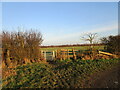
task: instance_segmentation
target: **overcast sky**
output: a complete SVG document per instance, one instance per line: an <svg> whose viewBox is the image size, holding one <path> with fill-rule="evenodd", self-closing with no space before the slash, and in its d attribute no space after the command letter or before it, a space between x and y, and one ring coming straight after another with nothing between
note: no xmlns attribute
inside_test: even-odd
<svg viewBox="0 0 120 90"><path fill-rule="evenodd" d="M80 40L80 37L86 33L90 32L97 33L100 37L105 36L112 35L116 35L118 32L118 3L116 2L89 2L55 2L30 2L6 2L2 3L2 16L3 22L2 20L3 29L5 29L11 31L15 31L17 27L20 27L26 29L31 29L29 28L37 29L42 33L44 40L42 45L52 45L71 44L77 44L84 43L84 42ZM23 31L25 30L20 30Z"/></svg>

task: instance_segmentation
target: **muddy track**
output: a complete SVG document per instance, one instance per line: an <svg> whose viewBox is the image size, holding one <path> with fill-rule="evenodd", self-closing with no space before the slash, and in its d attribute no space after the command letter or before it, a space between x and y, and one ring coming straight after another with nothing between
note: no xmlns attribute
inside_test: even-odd
<svg viewBox="0 0 120 90"><path fill-rule="evenodd" d="M120 88L120 64L118 65L117 65L104 71L96 73L91 76L90 75L90 79L86 81L86 84L85 82L84 87L91 88Z"/></svg>

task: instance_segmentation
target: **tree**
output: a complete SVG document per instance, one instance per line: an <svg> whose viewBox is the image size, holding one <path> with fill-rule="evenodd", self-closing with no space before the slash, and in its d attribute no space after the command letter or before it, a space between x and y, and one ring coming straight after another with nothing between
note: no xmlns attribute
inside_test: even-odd
<svg viewBox="0 0 120 90"><path fill-rule="evenodd" d="M111 36L105 37L101 39L101 42L106 45L106 50L109 52L114 53L119 55L120 51L120 35L115 35L117 36Z"/></svg>
<svg viewBox="0 0 120 90"><path fill-rule="evenodd" d="M82 40L87 41L90 43L91 49L93 48L92 43L93 45L97 36L97 33L86 33L88 34L84 34L86 35L82 37Z"/></svg>
<svg viewBox="0 0 120 90"><path fill-rule="evenodd" d="M106 52L107 48L107 43L109 42L108 37L102 37L100 40L102 45L103 43L104 45L104 49Z"/></svg>
<svg viewBox="0 0 120 90"><path fill-rule="evenodd" d="M82 40L89 41L90 44L93 44L95 39L96 39L97 35L97 33L87 33L86 35L81 38L84 39Z"/></svg>
<svg viewBox="0 0 120 90"><path fill-rule="evenodd" d="M94 57L96 54L97 51L94 47L93 49L93 44L95 44L95 40L97 36L97 33L89 33L85 34L82 38L82 40L87 41L90 43L90 49L87 50L90 50L86 52L87 54L88 55L89 55L91 59L94 59Z"/></svg>
<svg viewBox="0 0 120 90"><path fill-rule="evenodd" d="M106 37L104 37L100 39L101 43L106 45L108 42L108 38Z"/></svg>

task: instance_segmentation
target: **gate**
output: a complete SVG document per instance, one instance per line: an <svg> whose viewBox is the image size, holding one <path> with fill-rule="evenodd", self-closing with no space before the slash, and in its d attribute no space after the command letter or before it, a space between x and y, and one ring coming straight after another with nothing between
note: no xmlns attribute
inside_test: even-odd
<svg viewBox="0 0 120 90"><path fill-rule="evenodd" d="M53 51L42 51L43 56L46 61L51 61L55 59L55 52Z"/></svg>
<svg viewBox="0 0 120 90"><path fill-rule="evenodd" d="M61 49L57 50L51 51L44 50L46 51L42 51L43 56L46 61L58 60L56 59L60 60L58 59L63 60L73 58L73 59L77 59L77 55L78 51L73 49L68 50L70 49Z"/></svg>

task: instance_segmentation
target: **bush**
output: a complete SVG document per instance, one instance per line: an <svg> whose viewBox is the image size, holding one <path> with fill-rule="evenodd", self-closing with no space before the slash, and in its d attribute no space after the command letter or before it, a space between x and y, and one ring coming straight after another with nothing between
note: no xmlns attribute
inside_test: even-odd
<svg viewBox="0 0 120 90"><path fill-rule="evenodd" d="M106 38L107 37L105 37L101 39L102 43L104 43L106 45L105 49L109 52L114 53L119 55L120 49L120 35L115 35L117 36L110 36Z"/></svg>
<svg viewBox="0 0 120 90"><path fill-rule="evenodd" d="M3 54L2 56L4 64L8 67L11 66L20 65L32 62L39 62L37 61L41 60L40 52L39 49L42 42L43 41L42 36L40 32L28 31L30 32L6 32L4 30L1 36L2 38L2 51L3 49L2 54ZM12 65L11 64L12 61L12 64L15 64L13 65Z"/></svg>

